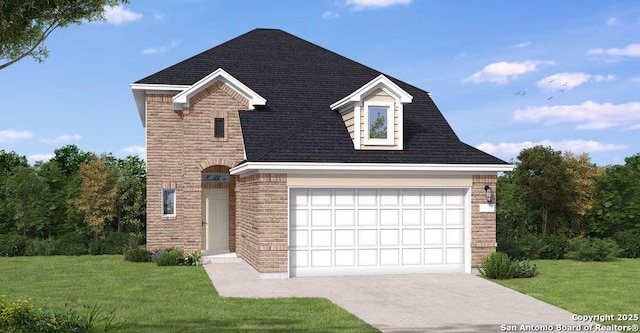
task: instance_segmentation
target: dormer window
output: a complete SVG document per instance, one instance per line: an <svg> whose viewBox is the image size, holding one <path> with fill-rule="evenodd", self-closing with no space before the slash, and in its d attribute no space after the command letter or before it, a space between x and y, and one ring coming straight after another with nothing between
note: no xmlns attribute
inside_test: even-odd
<svg viewBox="0 0 640 333"><path fill-rule="evenodd" d="M394 107L393 103L372 102L365 102L364 108L365 112L365 123L366 125L364 143L371 145L394 145L394 135L395 131L394 126Z"/></svg>

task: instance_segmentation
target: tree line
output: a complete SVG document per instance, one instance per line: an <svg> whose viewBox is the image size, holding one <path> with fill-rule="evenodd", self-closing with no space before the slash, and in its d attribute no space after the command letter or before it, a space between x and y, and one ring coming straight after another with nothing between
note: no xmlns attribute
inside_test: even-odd
<svg viewBox="0 0 640 333"><path fill-rule="evenodd" d="M598 166L591 162L590 156L586 153L578 155L568 152L563 153L549 147L537 146L522 150L514 163L515 169L498 177L497 206L497 234L499 250L509 253L515 253L532 252L550 242L552 236L568 239L575 238L591 238L604 239L611 238L617 242L626 257L640 257L640 154L627 157L623 165Z"/></svg>
<svg viewBox="0 0 640 333"><path fill-rule="evenodd" d="M100 244L112 234L127 235L126 239L135 238L137 243L144 243L146 225L146 179L145 162L137 156L128 156L124 158L117 158L110 154L99 155L81 150L76 145L67 145L54 151L54 156L47 162L37 162L32 166L28 164L26 157L13 152L0 151L0 235L5 236L5 244L10 237L13 248L20 239L25 251L31 241L64 239L78 241L87 245L84 249L80 248L77 252L101 253ZM11 247L3 252L11 252Z"/></svg>

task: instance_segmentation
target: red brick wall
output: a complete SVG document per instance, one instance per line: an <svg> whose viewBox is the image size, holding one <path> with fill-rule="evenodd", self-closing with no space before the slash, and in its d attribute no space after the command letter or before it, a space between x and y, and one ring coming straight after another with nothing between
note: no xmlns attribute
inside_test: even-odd
<svg viewBox="0 0 640 333"><path fill-rule="evenodd" d="M198 250L202 248L201 219L201 172L208 167L216 165L231 167L244 159L243 143L238 114L238 110L248 109L248 101L223 83L217 82L193 97L190 102L191 106L177 113L172 107L172 94L151 94L147 96L147 247L152 250L172 246L182 247L186 252ZM161 217L161 191L164 185L176 188L176 216L172 218ZM214 117L224 117L226 126L225 140L213 139L213 121ZM230 194L230 228L235 221L231 213L235 208L235 195ZM230 232L230 250L234 248L235 242Z"/></svg>
<svg viewBox="0 0 640 333"><path fill-rule="evenodd" d="M495 193L497 177L494 175L474 175L471 196L471 245L472 267L478 267L484 258L489 254L495 252L497 244L496 241L496 213L479 212L479 204L487 204L484 187L488 185L493 189ZM494 195L494 203L495 201L495 194Z"/></svg>
<svg viewBox="0 0 640 333"><path fill-rule="evenodd" d="M238 186L237 247L237 254L261 273L279 273L288 271L288 192L285 174L258 174L239 179Z"/></svg>

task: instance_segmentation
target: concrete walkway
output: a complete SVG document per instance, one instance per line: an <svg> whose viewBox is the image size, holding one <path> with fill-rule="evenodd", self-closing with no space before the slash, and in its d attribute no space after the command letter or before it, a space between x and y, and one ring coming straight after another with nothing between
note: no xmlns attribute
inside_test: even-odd
<svg viewBox="0 0 640 333"><path fill-rule="evenodd" d="M442 274L312 277L285 279L260 279L255 271L244 262L230 263L209 263L204 266L220 296L229 297L267 298L280 297L321 297L329 300L384 332L480 332L523 331L521 325L553 325L544 331L568 331L558 329L556 325L578 325L582 323L573 321L571 313L473 275L465 274ZM539 328L527 331L541 331Z"/></svg>

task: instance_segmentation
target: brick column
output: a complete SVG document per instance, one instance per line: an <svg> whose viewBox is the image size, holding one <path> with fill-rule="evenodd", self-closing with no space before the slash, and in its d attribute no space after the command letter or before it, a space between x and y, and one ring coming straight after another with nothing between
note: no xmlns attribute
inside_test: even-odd
<svg viewBox="0 0 640 333"><path fill-rule="evenodd" d="M487 204L486 196L484 188L488 184L494 191L494 203L497 177L494 175L474 175L472 178L473 183L471 197L471 251L472 267L478 267L488 254L495 252L497 244L496 241L496 212L480 212L478 207L482 204Z"/></svg>

